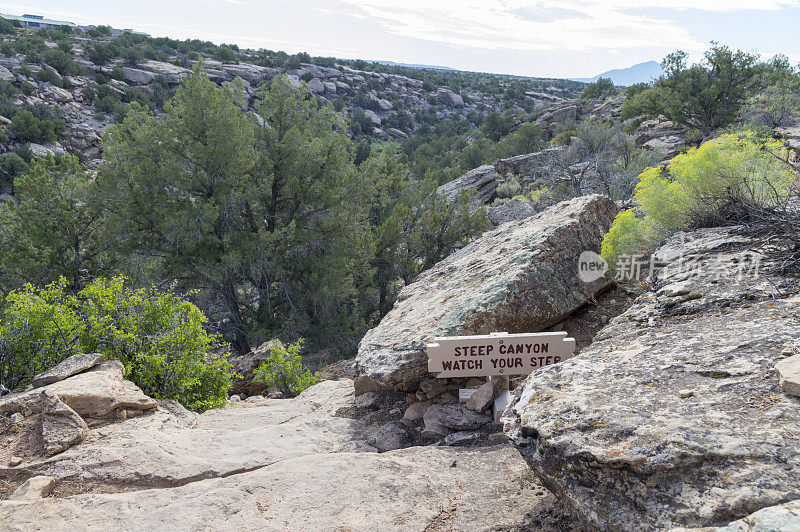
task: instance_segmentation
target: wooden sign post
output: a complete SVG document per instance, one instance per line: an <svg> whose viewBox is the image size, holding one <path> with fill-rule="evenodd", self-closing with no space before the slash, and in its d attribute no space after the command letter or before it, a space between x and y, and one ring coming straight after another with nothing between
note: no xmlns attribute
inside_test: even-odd
<svg viewBox="0 0 800 532"><path fill-rule="evenodd" d="M558 332L511 334L504 332L492 333L488 335L441 337L434 338L432 343L427 344L428 364L429 371L437 374L437 378L472 377L505 378L506 391L494 401L496 420L509 402L508 375L526 375L541 367L558 363L572 357L575 349L575 340L567 337L567 333L563 331Z"/></svg>

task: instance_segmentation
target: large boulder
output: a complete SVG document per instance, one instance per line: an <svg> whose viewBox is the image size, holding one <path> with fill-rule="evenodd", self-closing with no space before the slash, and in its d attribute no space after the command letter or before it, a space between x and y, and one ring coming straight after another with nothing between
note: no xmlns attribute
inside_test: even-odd
<svg viewBox="0 0 800 532"><path fill-rule="evenodd" d="M124 378L124 368L118 360L108 360L87 371L48 385L42 388L36 388L20 393L0 397L0 413L23 412L41 412L40 392L44 390L55 395L68 406L84 419L102 419L116 413L117 409L147 410L155 408L157 404L155 400L145 395L139 387Z"/></svg>
<svg viewBox="0 0 800 532"><path fill-rule="evenodd" d="M757 269L761 256L748 250L755 244L732 229L708 229L674 237L655 253L656 276L651 289L640 296L629 310L614 319L581 354L563 363L536 371L516 390L504 418L506 431L543 482L576 510L588 528L607 530L648 530L718 525L743 517L762 508L800 497L800 399L782 391L774 366L795 351L800 320L800 297L791 295L791 279L769 278Z"/></svg>
<svg viewBox="0 0 800 532"><path fill-rule="evenodd" d="M462 176L440 186L437 190L438 194L444 197L451 202L457 200L461 194L465 192L471 195L471 203L476 207L489 203L496 198L496 190L499 183L498 180L500 177L493 164L487 164L471 170Z"/></svg>
<svg viewBox="0 0 800 532"><path fill-rule="evenodd" d="M427 373L426 343L436 336L489 333L493 331L534 332L556 323L584 304L607 284L601 279L586 284L578 277L578 258L586 250L599 251L600 243L618 211L614 202L605 196L591 195L563 202L531 218L506 224L488 232L472 243L434 266L401 291L393 308L374 329L368 331L360 343L356 361L360 372L394 387L413 389L419 379Z"/></svg>
<svg viewBox="0 0 800 532"><path fill-rule="evenodd" d="M138 85L146 85L155 79L156 75L154 72L148 71L141 69L125 66L123 69L126 81Z"/></svg>
<svg viewBox="0 0 800 532"><path fill-rule="evenodd" d="M139 69L151 72L157 76L162 76L169 84L176 84L180 82L182 78L190 74L191 71L185 68L168 63L151 60L138 65Z"/></svg>

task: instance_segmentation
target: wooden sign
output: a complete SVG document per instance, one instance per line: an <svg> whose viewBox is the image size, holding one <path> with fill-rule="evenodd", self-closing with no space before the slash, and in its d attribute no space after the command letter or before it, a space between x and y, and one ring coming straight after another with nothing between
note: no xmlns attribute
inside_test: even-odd
<svg viewBox="0 0 800 532"><path fill-rule="evenodd" d="M575 349L575 339L566 337L567 333L563 331L557 332L512 334L504 333L494 333L487 335L444 337L433 338L433 343L427 344L428 368L430 372L438 373L437 378L493 376L500 375L526 375L541 367L558 363L572 357Z"/></svg>

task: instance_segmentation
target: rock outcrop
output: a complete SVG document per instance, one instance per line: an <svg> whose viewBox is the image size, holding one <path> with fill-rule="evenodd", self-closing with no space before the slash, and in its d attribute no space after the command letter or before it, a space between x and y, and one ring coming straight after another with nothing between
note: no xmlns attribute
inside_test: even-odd
<svg viewBox="0 0 800 532"><path fill-rule="evenodd" d="M394 306L377 327L369 331L361 341L356 361L360 372L393 387L414 389L415 384L427 371L425 345L432 337L463 334L480 334L494 331L535 332L561 320L607 285L603 280L584 284L578 277L578 257L585 250L599 251L600 241L618 212L614 202L605 196L594 195L563 202L531 218L505 224L489 232L424 273L401 291Z"/></svg>
<svg viewBox="0 0 800 532"><path fill-rule="evenodd" d="M774 366L796 349L800 302L794 281L764 275L764 258L749 250L753 243L730 229L708 229L675 237L655 253L657 272L652 288L640 296L628 311L612 320L589 347L569 361L534 372L516 392L504 418L507 433L545 484L573 507L588 527L604 530L647 530L722 525L763 508L797 499L800 494L800 452L796 435L800 433L800 399L782 391Z"/></svg>
<svg viewBox="0 0 800 532"><path fill-rule="evenodd" d="M119 409L146 410L155 408L157 404L155 400L147 396L134 384L124 378L124 368L118 360L108 360L87 371L48 385L43 388L38 388L17 394L13 394L0 398L0 414L14 412L41 412L41 404L39 397L42 390L52 393L84 419L102 419L116 413Z"/></svg>

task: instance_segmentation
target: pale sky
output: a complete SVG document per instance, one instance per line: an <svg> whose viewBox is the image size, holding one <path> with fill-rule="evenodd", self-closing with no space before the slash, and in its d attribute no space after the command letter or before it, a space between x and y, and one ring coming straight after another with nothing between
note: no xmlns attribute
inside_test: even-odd
<svg viewBox="0 0 800 532"><path fill-rule="evenodd" d="M659 61L668 53L680 47L698 58L711 40L768 56L783 52L795 63L800 62L800 0L573 0L551 1L515 0L169 0L0 1L0 12L14 14L38 14L79 24L106 24L179 39L193 38L296 53L304 50L315 55L449 66L458 69L534 76L589 77L613 68L621 68L652 59Z"/></svg>

